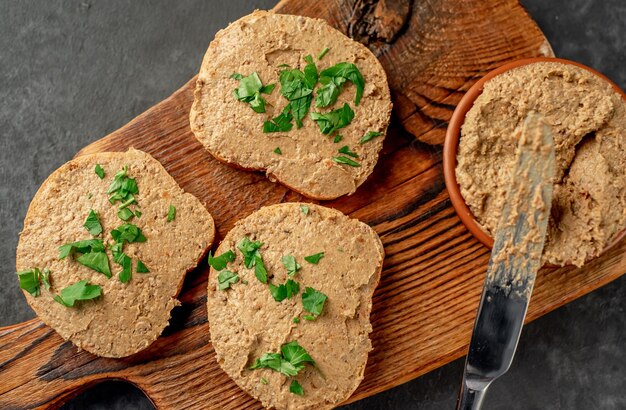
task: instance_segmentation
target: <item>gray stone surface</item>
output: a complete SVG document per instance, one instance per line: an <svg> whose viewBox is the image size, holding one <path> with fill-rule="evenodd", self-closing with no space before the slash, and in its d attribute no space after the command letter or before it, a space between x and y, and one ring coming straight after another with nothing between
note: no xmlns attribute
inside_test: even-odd
<svg viewBox="0 0 626 410"><path fill-rule="evenodd" d="M30 200L46 176L74 155L78 149L116 129L138 114L166 97L195 74L207 45L214 33L228 22L256 8L270 8L274 1L231 0L227 2L197 0L140 2L128 0L92 1L32 1L2 0L0 6L0 221L0 327L34 317L19 292L14 275L14 255L17 237ZM507 375L493 385L486 403L487 409L626 409L626 354L624 350L626 334L626 276L526 326L514 365ZM524 4L545 32L559 56L580 61L605 73L622 87L626 87L626 2L622 0L523 0ZM352 409L440 409L453 407L463 364L457 361L403 385L345 408ZM64 407L68 409L149 409L153 406L138 390L124 383L109 382L89 390Z"/></svg>

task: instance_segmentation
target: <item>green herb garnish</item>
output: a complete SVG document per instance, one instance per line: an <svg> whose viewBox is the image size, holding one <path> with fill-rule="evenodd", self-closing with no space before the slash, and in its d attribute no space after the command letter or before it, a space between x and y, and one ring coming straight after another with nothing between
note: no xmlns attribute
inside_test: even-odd
<svg viewBox="0 0 626 410"><path fill-rule="evenodd" d="M320 260L324 257L324 252L320 252L315 254L304 257L304 260L312 264L318 264Z"/></svg>
<svg viewBox="0 0 626 410"><path fill-rule="evenodd" d="M326 295L308 286L302 294L302 302L304 309L312 314L315 318L322 314L325 303L327 299ZM306 316L305 319L309 320Z"/></svg>
<svg viewBox="0 0 626 410"><path fill-rule="evenodd" d="M333 142L335 143L339 143L343 138L344 137L338 134L334 137Z"/></svg>
<svg viewBox="0 0 626 410"><path fill-rule="evenodd" d="M135 216L138 218L142 216L142 212L138 210L133 211L135 212Z"/></svg>
<svg viewBox="0 0 626 410"><path fill-rule="evenodd" d="M73 307L76 301L81 301L94 299L102 295L102 288L98 285L90 285L87 280L82 280L61 290L60 295L54 296L54 300L66 307Z"/></svg>
<svg viewBox="0 0 626 410"><path fill-rule="evenodd" d="M118 213L118 217L124 221L126 221L130 219L136 215L131 210L127 208L122 208Z"/></svg>
<svg viewBox="0 0 626 410"><path fill-rule="evenodd" d="M326 113L312 112L310 117L317 123L320 130L324 134L328 135L339 129L343 128L350 124L354 117L354 112L346 102L343 107Z"/></svg>
<svg viewBox="0 0 626 410"><path fill-rule="evenodd" d="M139 273L149 273L150 271L146 265L140 260L137 260L136 267L136 272Z"/></svg>
<svg viewBox="0 0 626 410"><path fill-rule="evenodd" d="M299 345L297 341L294 340L281 346L281 353L266 353L256 360L250 368L252 370L262 368L269 368L275 371L279 372L288 377L295 376L303 369L307 363L315 365L314 361L304 348Z"/></svg>
<svg viewBox="0 0 626 410"><path fill-rule="evenodd" d="M20 288L26 291L35 297L40 296L40 291L41 283L43 283L45 288L48 290L50 289L50 282L49 277L50 273L48 268L44 268L43 272L38 268L34 268L27 271L22 271L17 273L19 281Z"/></svg>
<svg viewBox="0 0 626 410"><path fill-rule="evenodd" d="M110 278L111 276L108 260L102 240L98 239L90 239L62 245L59 249L59 259L63 259L69 255L75 253L82 254L77 258L75 258L76 262L103 274Z"/></svg>
<svg viewBox="0 0 626 410"><path fill-rule="evenodd" d="M121 271L120 271L118 275L120 282L125 283L129 282L132 277L132 260L129 256L124 253L119 253L114 256L114 261L123 267Z"/></svg>
<svg viewBox="0 0 626 410"><path fill-rule="evenodd" d="M268 121L265 121L263 125L263 133L283 132L287 132L291 130L293 126L291 122L293 117L290 111L291 107L289 103L285 108L282 113Z"/></svg>
<svg viewBox="0 0 626 410"><path fill-rule="evenodd" d="M209 265L215 269L215 270L220 271L226 268L228 262L234 261L236 256L232 250L229 250L218 256L214 257L212 255L209 251L208 261Z"/></svg>
<svg viewBox="0 0 626 410"><path fill-rule="evenodd" d="M373 131L369 131L359 140L359 144L363 144L375 138L376 137L383 135L383 133L381 132Z"/></svg>
<svg viewBox="0 0 626 410"><path fill-rule="evenodd" d="M266 101L260 94L271 94L276 84L271 84L264 86L257 72L254 72L250 75L244 78L241 74L235 73L230 77L239 81L239 87L234 92L235 98L242 102L249 103L253 110L258 113L264 113Z"/></svg>
<svg viewBox="0 0 626 410"><path fill-rule="evenodd" d="M301 205L300 208L302 212L306 215L308 215L310 211L310 210L309 206L305 205Z"/></svg>
<svg viewBox="0 0 626 410"><path fill-rule="evenodd" d="M219 273L218 278L218 290L224 290L231 287L231 284L236 284L239 280L239 276L233 272L226 270L224 270Z"/></svg>
<svg viewBox="0 0 626 410"><path fill-rule="evenodd" d="M66 244L59 247L59 259L63 259L69 255L74 252L80 253L99 252L104 252L105 248L103 243L101 239L89 239Z"/></svg>
<svg viewBox="0 0 626 410"><path fill-rule="evenodd" d="M261 383L265 385L267 385L269 383L267 379L263 377L260 380Z"/></svg>
<svg viewBox="0 0 626 410"><path fill-rule="evenodd" d="M250 241L246 236L244 238L237 246L244 256L244 264L248 269L254 267L255 269L255 275L260 282L267 283L267 271L265 267L264 262L258 249L264 244L258 241Z"/></svg>
<svg viewBox="0 0 626 410"><path fill-rule="evenodd" d="M286 68L280 72L279 79L281 86L281 94L290 102L288 106L295 121L297 128L302 128L302 120L306 115L310 107L313 96L313 90L318 79L318 72L315 64L311 56L308 55L303 58L307 63L303 71L296 69Z"/></svg>
<svg viewBox="0 0 626 410"><path fill-rule="evenodd" d="M290 385L290 392L297 395L302 396L304 395L304 391L302 387L298 381L293 379Z"/></svg>
<svg viewBox="0 0 626 410"><path fill-rule="evenodd" d="M326 47L318 54L317 59L320 60L328 53L330 49L327 47Z"/></svg>
<svg viewBox="0 0 626 410"><path fill-rule="evenodd" d="M296 324L300 323L300 318L298 317L294 317L292 320L292 322Z"/></svg>
<svg viewBox="0 0 626 410"><path fill-rule="evenodd" d="M354 103L358 106L362 97L364 89L365 81L357 67L353 63L342 62L320 72L319 76L319 80L322 85L317 91L316 102L316 107L321 108L333 105L336 101L338 96L342 90L343 86L346 81L352 82L356 88L356 94Z"/></svg>
<svg viewBox="0 0 626 410"><path fill-rule="evenodd" d="M109 265L108 258L105 252L91 252L80 255L80 256L74 260L79 263L98 272L102 273L106 276L110 278L111 277L111 273Z"/></svg>
<svg viewBox="0 0 626 410"><path fill-rule="evenodd" d="M95 174L101 179L103 179L105 175L105 171L104 170L101 166L100 164L96 164L95 169Z"/></svg>
<svg viewBox="0 0 626 410"><path fill-rule="evenodd" d="M142 234L141 230L137 225L126 223L122 225L111 231L112 239L117 243L122 243L125 241L129 243L142 242L146 242L146 237Z"/></svg>
<svg viewBox="0 0 626 410"><path fill-rule="evenodd" d="M89 213L83 225L91 235L96 236L102 233L103 229L98 216L96 212L92 209Z"/></svg>
<svg viewBox="0 0 626 410"><path fill-rule="evenodd" d="M361 165L353 160L347 157L342 156L338 156L336 157L332 157L332 160L337 163L354 167L360 167Z"/></svg>
<svg viewBox="0 0 626 410"><path fill-rule="evenodd" d="M276 147L273 151L275 153L279 155L282 155L282 151L281 151L280 147Z"/></svg>
<svg viewBox="0 0 626 410"><path fill-rule="evenodd" d="M291 279L288 279L285 284L277 286L270 284L269 285L270 292L275 301L280 302L286 299L290 299L299 292L299 284Z"/></svg>
<svg viewBox="0 0 626 410"><path fill-rule="evenodd" d="M167 222L170 222L174 220L176 216L176 208L172 205L170 203L168 210L167 218Z"/></svg>
<svg viewBox="0 0 626 410"><path fill-rule="evenodd" d="M295 259L296 258L291 255L286 255L282 257L281 261L283 265L287 270L289 276L293 276L295 275L297 271L301 269L301 265L298 264Z"/></svg>
<svg viewBox="0 0 626 410"><path fill-rule="evenodd" d="M135 179L128 177L128 167L126 164L123 169L116 173L113 181L110 185L106 193L111 195L109 198L110 203L114 204L118 201L122 202L120 210L137 201L133 197L139 193Z"/></svg>
<svg viewBox="0 0 626 410"><path fill-rule="evenodd" d="M350 149L347 145L345 145L338 150L338 152L349 156L355 158L359 158L359 155L352 151Z"/></svg>

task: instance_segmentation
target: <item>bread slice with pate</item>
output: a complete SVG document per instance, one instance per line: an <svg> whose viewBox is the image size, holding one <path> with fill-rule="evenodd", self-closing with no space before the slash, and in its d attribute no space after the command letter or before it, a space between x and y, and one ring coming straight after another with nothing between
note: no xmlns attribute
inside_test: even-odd
<svg viewBox="0 0 626 410"><path fill-rule="evenodd" d="M99 356L118 358L136 353L153 343L168 324L171 309L179 303L177 299L185 274L196 266L214 240L215 230L213 219L205 207L196 197L183 191L157 160L142 151L131 149L126 152L108 152L82 156L72 160L62 166L46 179L30 204L18 244L16 262L19 281L28 303L43 321L76 346Z"/></svg>
<svg viewBox="0 0 626 410"><path fill-rule="evenodd" d="M369 352L372 348L369 336L372 328L369 320L374 290L379 281L385 253L380 239L372 228L333 209L311 204L286 203L264 207L238 222L223 240L212 258L208 286L208 316L211 338L220 366L241 388L268 408L285 409L329 409L345 401L355 390L362 380Z"/></svg>

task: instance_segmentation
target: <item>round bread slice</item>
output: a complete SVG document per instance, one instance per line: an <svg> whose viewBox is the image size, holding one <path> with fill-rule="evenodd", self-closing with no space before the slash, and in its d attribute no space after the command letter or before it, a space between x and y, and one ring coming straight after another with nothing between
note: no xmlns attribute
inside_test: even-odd
<svg viewBox="0 0 626 410"><path fill-rule="evenodd" d="M218 32L205 55L197 81L190 117L191 128L196 137L215 158L239 168L264 171L269 177L310 198L326 200L353 193L374 170L390 118L392 105L385 72L376 57L363 45L352 40L322 20L263 11L255 11ZM279 76L285 65L303 71L309 54L320 72L339 63L354 63L365 80L363 95L359 104L355 105L356 87L350 81L346 82L335 104L326 108L317 108L315 99L321 86L321 81L315 85L313 102L299 129L293 120L291 131L264 133L264 123L281 114L289 102L281 93ZM230 77L235 72L247 77L256 72L264 85L277 84L270 94L260 94L266 101L264 114L255 112L248 103L239 101L233 93L239 86L239 80ZM341 108L347 104L354 113L352 123L330 135L323 135L318 124L310 117L313 112L325 113ZM355 161L358 167L336 162L333 158L342 157ZM359 143L368 132L382 133L366 142ZM359 157L339 152L344 146ZM326 47L329 51L319 60L319 55Z"/></svg>
<svg viewBox="0 0 626 410"><path fill-rule="evenodd" d="M43 322L80 348L103 357L124 357L138 352L151 344L168 324L171 309L179 303L176 298L181 288L186 272L194 268L213 242L215 232L213 219L201 202L192 195L184 192L158 161L146 153L132 149L126 152L110 152L81 156L66 163L48 177L36 194L29 207L18 244L16 261L17 271L49 268L51 285L49 290L41 285L41 294L36 297L24 291L27 301ZM77 262L78 253L59 260L59 246L86 239L102 239L107 246L106 252L112 276L108 277ZM111 205L107 191L117 173L127 165L129 177L135 178L139 193L135 197L138 202L128 207L142 213L125 222L118 217L120 202ZM125 243L122 251L132 260L132 278L123 284L118 276L123 267L114 261L110 246L114 242L110 231L126 223L136 225L145 237L145 242ZM53 299L61 294L61 290L82 280L101 287L101 296L91 300L77 301L74 307L66 307ZM91 209L98 214L103 232L93 237L83 225ZM147 267L148 273L137 273L138 260ZM102 180L94 171L97 164L105 171ZM175 207L175 217L167 219L170 206Z"/></svg>
<svg viewBox="0 0 626 410"><path fill-rule="evenodd" d="M372 329L369 319L373 292L379 281L385 252L379 238L372 228L333 209L309 204L287 203L265 207L238 222L226 236L217 250L216 258L231 250L236 255L221 272L229 271L238 276L228 288L219 290L219 272L211 268L208 287L208 316L211 338L220 366L242 389L262 402L264 406L279 409L329 409L346 400L355 390L362 380L371 343L368 335ZM268 368L249 369L266 353L280 353L282 345L296 341L314 360L315 366L308 364L293 378ZM268 274L268 284L263 283L255 276L255 268L246 268L244 257L238 246L244 238L263 243L259 251ZM321 314L313 320L307 320L313 315L304 308L303 295L311 287L327 296ZM276 286L287 283L288 278L298 283L299 291L293 296L277 303L270 291L270 284ZM301 268L290 276L282 259L292 255ZM292 393L290 389L294 380L303 388L303 395ZM317 260L306 257L321 253Z"/></svg>

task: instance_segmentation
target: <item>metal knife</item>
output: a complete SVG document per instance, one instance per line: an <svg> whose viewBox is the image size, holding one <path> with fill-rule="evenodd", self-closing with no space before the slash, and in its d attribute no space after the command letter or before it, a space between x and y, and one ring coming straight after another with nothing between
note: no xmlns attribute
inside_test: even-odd
<svg viewBox="0 0 626 410"><path fill-rule="evenodd" d="M523 324L537 272L540 266L553 194L553 180L555 172L555 155L554 144L550 129L543 121L539 114L530 113L519 130L519 141L510 185L498 224L481 299L466 360L462 386L457 404L457 410L480 409L488 386L508 370L512 362Z"/></svg>

